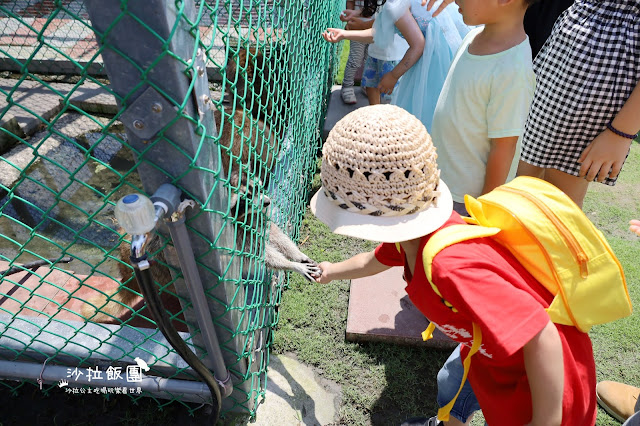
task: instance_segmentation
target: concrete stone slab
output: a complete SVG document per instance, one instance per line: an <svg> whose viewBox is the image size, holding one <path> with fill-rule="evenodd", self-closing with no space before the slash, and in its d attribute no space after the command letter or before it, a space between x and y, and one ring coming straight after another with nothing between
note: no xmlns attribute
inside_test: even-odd
<svg viewBox="0 0 640 426"><path fill-rule="evenodd" d="M291 354L271 356L267 376L267 386L265 400L257 409L255 422L249 423L256 426L291 425L322 425L335 424L337 421L341 390L340 386L316 375L312 368L301 363Z"/></svg>
<svg viewBox="0 0 640 426"><path fill-rule="evenodd" d="M350 290L346 337L350 341L378 341L383 342L416 345L445 349L452 349L458 344L438 330L434 331L434 337L426 342L422 340L421 334L427 327L429 322L419 310L413 305L404 289L406 285L402 277L402 268L396 267L374 276L352 280Z"/></svg>
<svg viewBox="0 0 640 426"><path fill-rule="evenodd" d="M32 317L12 316L0 311L0 355L5 359L18 353L26 353L29 360L45 359L54 355L58 364L71 366L78 365L78 359L91 359L93 365L103 365L110 364L116 359L124 363L133 363L133 357L139 357L153 366L158 375L175 376L176 369L189 368L176 352L166 350L171 346L157 329L151 329L87 323L83 321L54 321L45 317ZM180 332L181 336L192 348L190 335Z"/></svg>
<svg viewBox="0 0 640 426"><path fill-rule="evenodd" d="M62 320L85 321L83 315L83 309L85 302L97 304L104 303L104 299L99 298L103 294L111 294L117 291L119 286L119 282L107 277L97 276L85 277L87 276L76 276L67 282L63 290L58 293L56 298L45 309L44 313L52 317Z"/></svg>
<svg viewBox="0 0 640 426"><path fill-rule="evenodd" d="M48 120L57 114L62 109L57 94L37 81L23 80L0 79L0 92L9 95L0 97L0 126L12 133L0 132L0 152L4 152L17 142L18 140L34 133L42 126L48 124ZM6 100L10 97L10 103Z"/></svg>
<svg viewBox="0 0 640 426"><path fill-rule="evenodd" d="M342 86L334 85L331 91L331 95L324 124L322 131L322 139L325 140L330 131L339 120L349 113L360 107L369 105L368 99L361 89L360 87L355 87L355 92L357 100L357 103L352 105L347 105L342 102L340 91Z"/></svg>
<svg viewBox="0 0 640 426"><path fill-rule="evenodd" d="M0 313L4 313L13 314L17 312L22 312L26 315L38 315L40 311L32 311L27 305L27 304L31 298L31 289L24 285L28 280L31 275L26 271L11 275L0 282Z"/></svg>
<svg viewBox="0 0 640 426"><path fill-rule="evenodd" d="M7 151L10 147L18 142L20 138L24 138L33 134L43 127L49 124L49 120L58 114L64 106L63 99L71 93L70 100L72 104L76 103L80 109L88 103L88 112L112 112L115 105L115 99L109 101L109 92L94 83L86 83L76 88L76 85L61 83L50 83L45 85L37 81L30 80L0 79L0 92L6 96L0 96L0 127L4 128L9 132L0 132L0 153ZM89 107L99 102L100 108Z"/></svg>
<svg viewBox="0 0 640 426"><path fill-rule="evenodd" d="M66 283L77 281L73 276L73 271L53 269L45 268L42 274L42 279L43 285L51 289L59 289L49 296L46 304L42 310L44 316L52 315L59 307L55 301L67 295L67 291L65 289ZM77 320L77 317L73 319Z"/></svg>
<svg viewBox="0 0 640 426"><path fill-rule="evenodd" d="M114 95L106 88L94 83L85 83L76 89L72 95L69 102L72 105L87 113L94 114L110 115L110 117L118 113L118 107Z"/></svg>
<svg viewBox="0 0 640 426"><path fill-rule="evenodd" d="M41 131L34 134L24 143L18 145L6 152L2 152L0 140L0 154L2 158L0 162L0 197L4 196L5 192L2 188L12 188L23 172L34 160L34 147L37 147L37 157L53 156L60 148L64 142L63 138L48 131ZM90 117L80 114L64 114L53 124L54 130L70 139L83 136L92 131L101 130L102 126L107 124L110 120L98 117ZM97 93L100 98L99 102L104 102L103 93ZM94 92L88 91L83 93L88 95ZM107 107L105 103L101 107ZM93 102L91 99L86 102Z"/></svg>
<svg viewBox="0 0 640 426"><path fill-rule="evenodd" d="M95 83L87 82L79 86L73 84L57 83L50 83L46 86L39 82L30 80L0 79L0 92L9 95L0 97L0 125L14 135L4 132L0 132L0 153L7 151L11 145L17 143L17 138L24 138L33 134L39 129L48 123L50 119L59 113L64 106L65 98L69 95L69 103L81 110L91 114L115 115L118 110L115 99L109 90ZM10 102L6 101L8 96Z"/></svg>
<svg viewBox="0 0 640 426"><path fill-rule="evenodd" d="M84 74L103 77L107 76L95 37L88 21L88 17L85 12L70 16L62 12L56 16L68 16L63 18L42 17L38 18L24 17L17 18L11 17L0 17L0 70L22 73L25 68L31 73L52 74L70 74L75 75ZM225 55L223 36L225 32L213 30L209 16L205 13L199 27L203 45L212 47L207 54L211 60L207 66L207 72L210 80L220 81L219 64L224 63ZM223 17L225 10L220 10L217 17L217 25L223 25L228 16ZM247 27L238 30L245 38L250 36L250 31ZM84 22L77 20L78 16L85 18ZM20 16L21 11L13 9L16 14ZM69 10L65 2L65 10Z"/></svg>

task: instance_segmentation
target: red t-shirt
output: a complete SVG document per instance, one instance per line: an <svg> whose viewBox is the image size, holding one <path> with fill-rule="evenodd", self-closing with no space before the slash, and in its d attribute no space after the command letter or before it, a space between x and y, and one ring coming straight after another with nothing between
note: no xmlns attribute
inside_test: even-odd
<svg viewBox="0 0 640 426"><path fill-rule="evenodd" d="M459 311L454 313L432 289L425 275L421 254L417 256L413 278L405 260L404 252L399 253L395 244L383 243L376 248L375 255L378 261L389 266L404 266L407 293L416 307L443 332L455 341L462 343L462 359L466 357L472 344L472 322L477 323L482 332L482 346L472 358L468 379L481 406L487 423L491 425L523 426L531 420L532 412L530 390L525 369L522 348L545 327L549 320L545 309L554 297L533 278L507 250L489 238L481 238L455 244L444 249L434 257L432 265L432 278L445 300ZM589 336L570 326L556 325L563 345L564 374L563 425L594 425L596 416L596 403L595 392L596 380L593 353ZM443 227L464 223L455 211ZM421 238L419 253L421 253L430 236Z"/></svg>

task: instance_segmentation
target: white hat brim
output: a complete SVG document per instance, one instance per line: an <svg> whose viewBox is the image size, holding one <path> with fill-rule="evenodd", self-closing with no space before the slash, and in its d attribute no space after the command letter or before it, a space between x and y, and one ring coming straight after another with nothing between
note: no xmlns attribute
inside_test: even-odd
<svg viewBox="0 0 640 426"><path fill-rule="evenodd" d="M326 196L323 187L311 198L310 206L312 213L335 233L373 241L392 243L415 239L433 232L445 223L451 215L453 210L453 202L451 194L444 181L440 180L438 186L439 196L436 201L436 205L419 212L409 215L388 217L367 215L351 212L341 208Z"/></svg>

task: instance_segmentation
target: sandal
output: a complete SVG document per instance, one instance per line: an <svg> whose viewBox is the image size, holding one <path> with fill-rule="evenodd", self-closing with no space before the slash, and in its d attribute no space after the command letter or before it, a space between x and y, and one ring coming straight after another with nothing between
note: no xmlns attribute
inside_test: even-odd
<svg viewBox="0 0 640 426"><path fill-rule="evenodd" d="M341 96L344 103L350 105L355 104L357 103L357 99L353 87L345 87L341 89Z"/></svg>

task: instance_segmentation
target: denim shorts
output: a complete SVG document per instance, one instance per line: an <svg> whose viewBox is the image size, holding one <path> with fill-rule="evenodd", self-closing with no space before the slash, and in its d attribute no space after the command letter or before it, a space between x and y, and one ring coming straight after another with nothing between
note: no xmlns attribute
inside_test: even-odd
<svg viewBox="0 0 640 426"><path fill-rule="evenodd" d="M393 70L400 61L391 61L375 59L370 56L368 56L366 60L361 81L361 86L366 87L377 87L379 84L382 77L387 73ZM390 95L382 94L380 98L384 99L388 98L390 100ZM394 91L397 89L398 83L394 87Z"/></svg>
<svg viewBox="0 0 640 426"><path fill-rule="evenodd" d="M447 405L455 396L458 391L463 376L464 370L460 354L460 345L452 353L438 373L437 378L438 391L437 396L437 402L440 408ZM476 411L480 410L480 406L467 379L449 414L464 423L468 418L472 414Z"/></svg>

